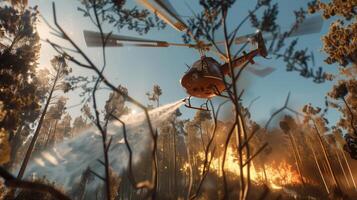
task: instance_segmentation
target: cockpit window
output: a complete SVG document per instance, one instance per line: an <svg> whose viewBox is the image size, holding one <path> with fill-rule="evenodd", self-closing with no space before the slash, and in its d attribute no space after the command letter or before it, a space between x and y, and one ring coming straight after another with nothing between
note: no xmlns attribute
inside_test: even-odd
<svg viewBox="0 0 357 200"><path fill-rule="evenodd" d="M190 71L194 71L208 73L213 73L215 76L217 73L217 77L219 74L219 70L220 64L212 58L210 57L206 57L202 59L197 61L194 63L193 64L190 70Z"/></svg>

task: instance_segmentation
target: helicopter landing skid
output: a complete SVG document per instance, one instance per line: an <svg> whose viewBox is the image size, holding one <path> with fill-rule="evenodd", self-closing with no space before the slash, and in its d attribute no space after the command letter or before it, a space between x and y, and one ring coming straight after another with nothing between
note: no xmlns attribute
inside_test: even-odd
<svg viewBox="0 0 357 200"><path fill-rule="evenodd" d="M193 96L190 96L188 97L183 100L185 103L185 107L189 108L194 109L205 111L211 111L208 108L208 98L205 103L201 104L200 107L196 107L191 105L191 97Z"/></svg>

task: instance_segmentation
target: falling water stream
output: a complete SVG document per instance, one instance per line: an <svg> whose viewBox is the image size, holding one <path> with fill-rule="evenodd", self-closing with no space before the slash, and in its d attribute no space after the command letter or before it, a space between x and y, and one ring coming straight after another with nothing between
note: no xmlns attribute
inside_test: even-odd
<svg viewBox="0 0 357 200"><path fill-rule="evenodd" d="M28 167L25 176L28 177L34 176L39 177L45 177L51 181L54 181L66 190L70 189L74 182L78 182L83 172L89 167L100 175L104 175L104 166L97 160L103 160L102 137L96 128L92 127L84 131L76 137L66 140L61 143L57 144L52 148L41 152L34 157ZM132 113L121 117L121 120L125 122L129 142L134 152L134 163L140 159L140 155L152 142L144 111L136 114ZM113 121L108 126L108 134L112 137L112 141L109 152L110 165L113 170L119 174L126 168L128 157L128 152L124 143L122 126L119 122ZM173 103L167 104L149 111L150 118L154 129L171 116L183 104L182 99Z"/></svg>

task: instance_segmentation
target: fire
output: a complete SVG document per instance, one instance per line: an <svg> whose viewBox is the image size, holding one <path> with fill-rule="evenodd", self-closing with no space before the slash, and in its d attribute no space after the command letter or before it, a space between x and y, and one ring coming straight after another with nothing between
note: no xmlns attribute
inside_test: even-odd
<svg viewBox="0 0 357 200"><path fill-rule="evenodd" d="M285 161L277 162L274 161L269 164L265 164L264 167L256 167L253 162L251 162L250 171L250 177L253 182L258 185L267 184L272 189L277 190L281 189L286 185L294 185L301 184L301 180L299 175L292 165ZM240 173L238 163L239 162L235 153L232 148L228 147L227 151L225 165L225 171L239 176ZM210 168L211 172L216 173L219 177L223 176L221 168L222 166L222 156L212 158ZM205 157L203 151L197 155L203 160ZM243 167L244 174L246 174L247 167ZM182 170L187 170L187 164ZM200 171L203 171L203 166L201 166Z"/></svg>

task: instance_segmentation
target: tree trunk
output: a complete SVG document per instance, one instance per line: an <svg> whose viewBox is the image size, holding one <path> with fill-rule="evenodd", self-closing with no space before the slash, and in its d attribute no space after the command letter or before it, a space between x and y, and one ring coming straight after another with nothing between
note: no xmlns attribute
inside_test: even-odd
<svg viewBox="0 0 357 200"><path fill-rule="evenodd" d="M306 144L309 144L310 148L312 151L315 163L318 169L320 175L323 181L326 191L329 196L330 193L329 189L328 187L323 173L322 172L319 162L318 162L316 154L314 148L313 150L313 146L309 143Z"/></svg>
<svg viewBox="0 0 357 200"><path fill-rule="evenodd" d="M345 180L347 184L347 187L345 188L349 189L351 187L348 179L347 174L341 161L341 160L338 150L336 152L337 159L339 164L344 176Z"/></svg>
<svg viewBox="0 0 357 200"><path fill-rule="evenodd" d="M56 139L56 133L58 122L60 120L56 120L54 130L53 128L53 132L52 136L53 134L52 138L54 139L50 140L50 144L52 147L55 143Z"/></svg>
<svg viewBox="0 0 357 200"><path fill-rule="evenodd" d="M202 127L200 126L199 130L200 128L200 134L202 145L203 151L205 151L206 147L204 140L203 135Z"/></svg>
<svg viewBox="0 0 357 200"><path fill-rule="evenodd" d="M298 153L298 151L294 142L293 137L290 132L289 130L287 133L289 137L292 147L294 156L298 171L300 177L303 185L303 187L305 187L305 183L302 173L302 169L300 165Z"/></svg>
<svg viewBox="0 0 357 200"><path fill-rule="evenodd" d="M191 157L189 143L186 141L185 141L186 145L186 153L188 166L189 172L189 184L188 186L186 199L188 200L190 199L191 189L192 191L193 175L191 160ZM186 136L185 139L186 140Z"/></svg>
<svg viewBox="0 0 357 200"><path fill-rule="evenodd" d="M334 170L333 170L331 165L331 161L327 153L327 150L324 144L323 145L323 141L318 129L314 121L314 127L316 131L315 132L318 138L319 142L320 145L323 151L323 154L326 161L326 163L331 174L334 182L338 190L341 191L341 189L339 183L338 184L337 180Z"/></svg>
<svg viewBox="0 0 357 200"><path fill-rule="evenodd" d="M53 93L55 89L56 84L59 77L59 73L58 71L55 78L51 89L45 105L43 110L39 121L32 139L28 148L25 156L20 169L17 177L18 179L22 179L23 176L27 166L28 162L30 158L36 142L40 132L44 118L46 114L47 110L51 100Z"/></svg>
<svg viewBox="0 0 357 200"><path fill-rule="evenodd" d="M45 144L45 148L47 148L50 143L51 138L52 138L56 137L54 136L51 137L51 135L55 135L56 130L57 128L58 120L55 120L54 128L50 130ZM52 131L52 134L51 133Z"/></svg>
<svg viewBox="0 0 357 200"><path fill-rule="evenodd" d="M351 169L345 154L344 151L340 149L341 153L342 153L343 157L348 169L350 176L351 179L354 187L357 192L356 182L355 184L355 182L352 171L351 170Z"/></svg>
<svg viewBox="0 0 357 200"><path fill-rule="evenodd" d="M47 136L46 139L45 144L44 142L43 147L46 147L51 134L53 127L53 123L49 122L50 124L50 126L46 136Z"/></svg>
<svg viewBox="0 0 357 200"><path fill-rule="evenodd" d="M177 155L175 154L177 154L176 149L176 135L177 131L175 127L175 123L173 122L172 121L173 131L173 151L174 167L174 184L173 182L174 188L174 198L177 199L177 166L176 159Z"/></svg>
<svg viewBox="0 0 357 200"><path fill-rule="evenodd" d="M23 129L23 126L20 126L16 131L15 135L13 137L10 142L11 144L10 161L10 162L5 165L5 168L9 170L10 169L13 167L16 162L16 156L18 152L19 148L21 145L20 136Z"/></svg>
<svg viewBox="0 0 357 200"><path fill-rule="evenodd" d="M169 137L168 141L169 145L168 155L169 161L169 166L168 170L169 174L168 173L169 183L169 188L170 198L174 199L173 198L174 193L173 189L174 191L173 184L173 158L172 154L173 154L172 150L173 150L172 146L173 146L170 131L167 133L169 133Z"/></svg>

